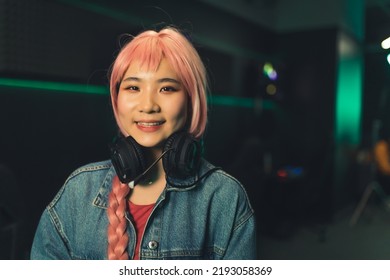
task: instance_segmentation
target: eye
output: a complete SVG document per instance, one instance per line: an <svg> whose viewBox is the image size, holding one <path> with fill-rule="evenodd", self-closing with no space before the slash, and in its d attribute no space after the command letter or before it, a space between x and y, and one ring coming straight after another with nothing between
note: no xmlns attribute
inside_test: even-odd
<svg viewBox="0 0 390 280"><path fill-rule="evenodd" d="M139 87L135 86L126 86L124 89L131 92L134 91L139 91Z"/></svg>
<svg viewBox="0 0 390 280"><path fill-rule="evenodd" d="M161 88L160 92L161 91L162 92L174 92L178 90L174 87L170 86L168 86Z"/></svg>

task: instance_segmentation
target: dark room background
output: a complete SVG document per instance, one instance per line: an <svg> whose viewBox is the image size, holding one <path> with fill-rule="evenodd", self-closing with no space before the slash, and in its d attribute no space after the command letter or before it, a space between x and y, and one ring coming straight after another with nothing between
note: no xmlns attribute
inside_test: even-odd
<svg viewBox="0 0 390 280"><path fill-rule="evenodd" d="M286 234L292 223L331 223L335 212L347 205L356 202L369 178L369 165L358 156L371 149L375 121L385 110L382 104L389 92L389 65L386 59L387 53L380 48L380 42L388 36L390 17L389 1L234 0L147 1L67 0L0 0L0 259L28 259L32 239L41 213L73 170L90 162L109 158L107 144L115 137L116 129L109 98L107 72L120 47L129 35L134 35L145 29L173 25L183 30L193 41L208 69L210 86L208 127L205 136L205 157L214 164L221 166L242 182L256 211L259 235Z"/></svg>

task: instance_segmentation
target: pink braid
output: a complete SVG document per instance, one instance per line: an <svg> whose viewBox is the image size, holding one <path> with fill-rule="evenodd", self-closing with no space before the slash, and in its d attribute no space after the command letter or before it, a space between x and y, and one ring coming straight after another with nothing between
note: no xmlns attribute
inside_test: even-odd
<svg viewBox="0 0 390 280"><path fill-rule="evenodd" d="M127 225L127 221L125 217L125 213L127 208L127 196L129 193L130 189L127 184L122 184L116 175L113 180L111 193L109 195L109 206L107 212L109 222L108 229L108 259L113 260L121 260L130 259L127 250L126 251L128 245L129 237L126 231Z"/></svg>

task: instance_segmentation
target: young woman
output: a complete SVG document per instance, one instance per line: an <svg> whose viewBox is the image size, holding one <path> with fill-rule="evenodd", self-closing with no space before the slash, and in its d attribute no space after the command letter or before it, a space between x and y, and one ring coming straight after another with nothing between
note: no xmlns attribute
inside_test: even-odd
<svg viewBox="0 0 390 280"><path fill-rule="evenodd" d="M90 164L80 168L71 174L60 191L44 211L37 229L31 252L31 259L256 259L256 238L254 214L245 191L238 181L202 158L200 140L205 129L207 118L206 89L206 71L198 54L190 42L178 30L168 27L158 32L146 31L133 38L121 51L112 65L110 87L113 110L121 136L112 146L112 160Z"/></svg>

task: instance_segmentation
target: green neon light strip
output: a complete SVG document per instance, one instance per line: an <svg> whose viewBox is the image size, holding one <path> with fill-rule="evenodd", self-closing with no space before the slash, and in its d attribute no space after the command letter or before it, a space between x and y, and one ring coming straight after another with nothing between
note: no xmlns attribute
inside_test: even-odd
<svg viewBox="0 0 390 280"><path fill-rule="evenodd" d="M362 84L363 62L361 55L350 58L341 58L338 67L338 78L336 102L336 125L335 129L336 135L336 141L339 143L347 143L356 145L360 143L361 137L361 124L362 102Z"/></svg>
<svg viewBox="0 0 390 280"><path fill-rule="evenodd" d="M48 81L28 80L5 78L0 78L0 86L7 87L16 88L31 89L35 89L52 92L52 91L65 92L79 93L83 94L106 95L110 94L108 88L104 86L92 85L87 85ZM235 107L252 108L256 106L256 102L253 98L249 98L230 96L216 95L212 95L208 100L211 105L217 105L222 106ZM271 101L263 100L261 105L263 109L274 109L274 105Z"/></svg>
<svg viewBox="0 0 390 280"><path fill-rule="evenodd" d="M90 94L100 94L108 95L108 91L106 87L102 86L92 85L87 85L67 83L46 81L30 80L13 79L5 78L0 78L0 86L19 88L36 89L52 91L71 92Z"/></svg>
<svg viewBox="0 0 390 280"><path fill-rule="evenodd" d="M213 105L229 106L230 107L234 106L239 107L250 108L254 107L254 100L251 98L236 97L232 96L213 95L209 97L208 101Z"/></svg>

